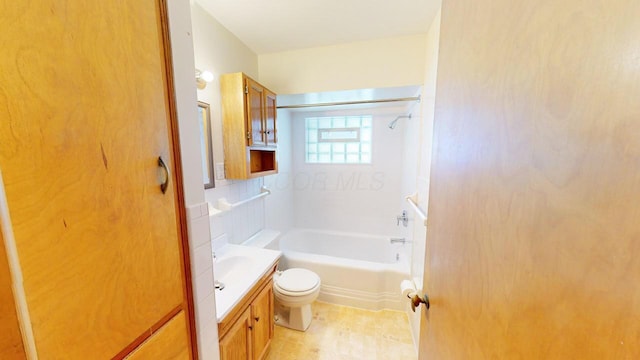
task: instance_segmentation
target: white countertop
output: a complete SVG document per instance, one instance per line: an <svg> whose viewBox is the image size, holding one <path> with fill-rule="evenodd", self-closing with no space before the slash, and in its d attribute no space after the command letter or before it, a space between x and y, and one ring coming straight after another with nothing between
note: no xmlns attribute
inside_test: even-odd
<svg viewBox="0 0 640 360"><path fill-rule="evenodd" d="M275 264L282 254L280 251L248 246L227 244L216 251L216 258L214 261L214 281L219 281L225 285L223 290L215 289L216 313L218 322L228 315L231 310L249 291L271 268Z"/></svg>

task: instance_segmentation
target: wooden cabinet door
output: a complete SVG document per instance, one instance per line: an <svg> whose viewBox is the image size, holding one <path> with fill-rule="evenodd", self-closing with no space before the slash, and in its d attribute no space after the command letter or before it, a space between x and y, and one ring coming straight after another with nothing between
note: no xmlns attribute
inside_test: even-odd
<svg viewBox="0 0 640 360"><path fill-rule="evenodd" d="M253 326L252 332L253 350L253 360L259 360L264 358L266 354L272 338L273 338L273 316L274 307L273 298L272 281L270 281L257 296L251 304L251 314Z"/></svg>
<svg viewBox="0 0 640 360"><path fill-rule="evenodd" d="M252 350L251 337L251 309L247 308L241 316L231 328L224 336L219 343L221 360L246 360L251 359Z"/></svg>
<svg viewBox="0 0 640 360"><path fill-rule="evenodd" d="M264 116L264 88L259 84L249 78L245 78L246 86L247 126L250 137L249 146L256 146L265 145Z"/></svg>
<svg viewBox="0 0 640 360"><path fill-rule="evenodd" d="M186 306L185 268L186 254L182 253L183 216L184 208L180 194L177 146L169 129L174 126L170 67L166 58L166 14L164 1L97 2L43 0L24 2L4 1L0 15L0 31L3 35L0 71L0 160L11 219L22 270L24 290L39 359L104 359L121 356ZM158 159L159 155L172 171L166 193L161 192Z"/></svg>
<svg viewBox="0 0 640 360"><path fill-rule="evenodd" d="M272 93L272 92L265 89L265 132L266 145L271 146L276 146L277 142L276 115L277 111L276 94Z"/></svg>
<svg viewBox="0 0 640 360"><path fill-rule="evenodd" d="M581 1L475 0L443 0L437 85L427 241L428 293L432 301L420 346L420 359L640 359L640 349L640 138L640 69L639 65L640 3L636 0Z"/></svg>

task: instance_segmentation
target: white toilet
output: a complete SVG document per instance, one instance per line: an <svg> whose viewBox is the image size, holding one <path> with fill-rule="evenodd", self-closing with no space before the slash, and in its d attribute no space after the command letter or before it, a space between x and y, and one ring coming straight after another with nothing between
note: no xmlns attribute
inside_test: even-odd
<svg viewBox="0 0 640 360"><path fill-rule="evenodd" d="M317 299L320 291L321 281L318 275L314 272L306 269L298 268L293 268L280 272L276 272L273 277L273 289L275 300L275 324L300 331L305 331L309 326L312 320L311 303Z"/></svg>

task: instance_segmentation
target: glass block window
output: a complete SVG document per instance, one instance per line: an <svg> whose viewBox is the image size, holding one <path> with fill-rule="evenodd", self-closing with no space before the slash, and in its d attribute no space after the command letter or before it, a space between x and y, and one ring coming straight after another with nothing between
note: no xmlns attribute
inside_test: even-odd
<svg viewBox="0 0 640 360"><path fill-rule="evenodd" d="M306 137L306 163L339 164L370 164L372 155L372 116L368 115L356 116L311 117L305 119Z"/></svg>

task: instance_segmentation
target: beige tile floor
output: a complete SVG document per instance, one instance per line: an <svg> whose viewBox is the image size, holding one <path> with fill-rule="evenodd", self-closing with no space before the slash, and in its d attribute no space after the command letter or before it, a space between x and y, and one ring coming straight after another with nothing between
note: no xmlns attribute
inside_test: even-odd
<svg viewBox="0 0 640 360"><path fill-rule="evenodd" d="M414 360L418 358L414 349L407 316L404 312L386 310L378 311L372 311L318 302L314 302L312 305L313 321L306 333L281 327L275 325L275 333L267 360L307 360L320 359L343 360Z"/></svg>

